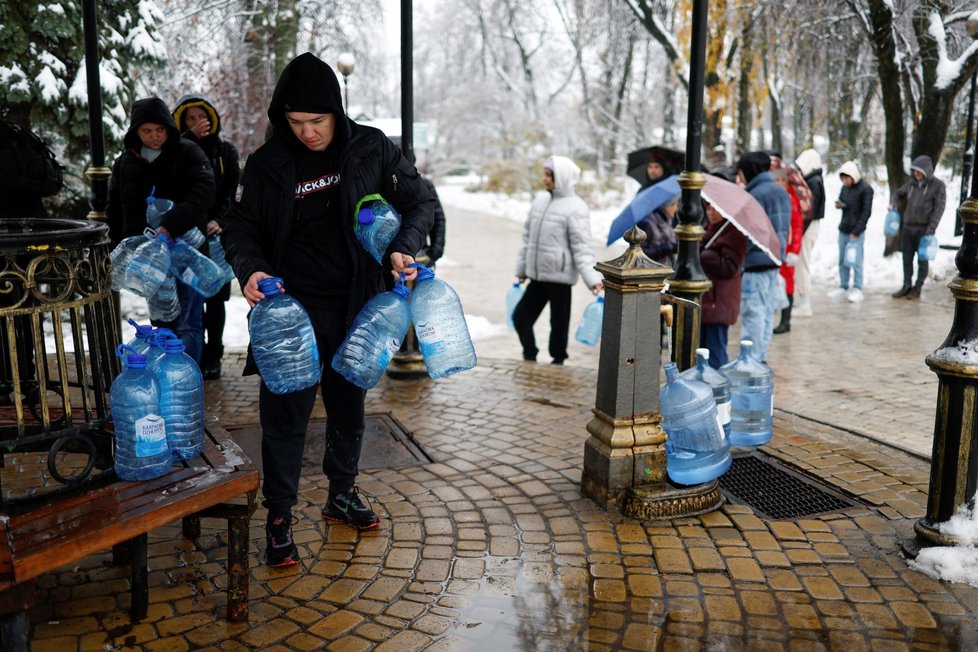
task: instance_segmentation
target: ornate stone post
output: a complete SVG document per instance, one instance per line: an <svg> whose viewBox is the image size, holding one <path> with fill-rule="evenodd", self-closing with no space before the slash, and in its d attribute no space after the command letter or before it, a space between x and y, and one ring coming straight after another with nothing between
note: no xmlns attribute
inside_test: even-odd
<svg viewBox="0 0 978 652"><path fill-rule="evenodd" d="M939 531L939 524L950 519L959 506L969 503L974 499L978 482L978 366L978 197L975 177L972 184L971 195L958 209L957 214L964 226L963 239L955 259L958 275L949 286L955 301L955 311L951 329L944 343L926 359L926 364L937 374L939 382L926 517L916 521L914 529L921 544L955 545L977 541L962 542ZM915 543L910 541L908 552L912 552Z"/></svg>

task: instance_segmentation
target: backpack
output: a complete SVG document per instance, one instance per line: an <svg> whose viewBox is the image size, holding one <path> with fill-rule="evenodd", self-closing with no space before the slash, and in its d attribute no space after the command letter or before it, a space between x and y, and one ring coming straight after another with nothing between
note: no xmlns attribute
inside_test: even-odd
<svg viewBox="0 0 978 652"><path fill-rule="evenodd" d="M63 167L56 159L53 153L39 137L24 127L8 120L0 120L0 158L3 162L3 173L0 177L0 187L11 190L29 193L41 198L55 194L62 188L64 180Z"/></svg>

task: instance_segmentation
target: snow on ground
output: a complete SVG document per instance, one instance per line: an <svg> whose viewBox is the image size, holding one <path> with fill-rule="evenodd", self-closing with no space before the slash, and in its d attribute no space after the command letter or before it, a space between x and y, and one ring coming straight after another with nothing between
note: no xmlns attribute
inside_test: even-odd
<svg viewBox="0 0 978 652"><path fill-rule="evenodd" d="M951 519L938 525L938 529L942 534L954 537L963 544L955 547L937 546L922 549L914 560L909 560L908 565L913 569L921 572L934 579L963 583L978 587L978 548L975 544L978 540L978 511L963 504Z"/></svg>

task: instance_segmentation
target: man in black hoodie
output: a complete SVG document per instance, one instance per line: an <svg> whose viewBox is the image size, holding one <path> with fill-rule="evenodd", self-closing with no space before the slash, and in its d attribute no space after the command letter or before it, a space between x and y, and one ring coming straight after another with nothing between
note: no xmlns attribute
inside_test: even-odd
<svg viewBox="0 0 978 652"><path fill-rule="evenodd" d="M156 198L172 200L175 204L163 217L159 231L175 239L196 226L205 233L208 210L213 202L215 190L212 168L202 150L195 144L181 137L168 108L162 100L154 97L135 101L131 111L131 126L124 138L125 151L117 158L113 165L106 211L113 246L125 238L143 233L148 225L146 220L147 198L152 193ZM169 327L183 342L187 353L200 365L203 343L203 297L188 285L178 280L177 293L181 308L179 317L173 322L153 321L154 325Z"/></svg>
<svg viewBox="0 0 978 652"><path fill-rule="evenodd" d="M321 360L325 363L320 383L327 416L323 469L329 481L329 496L321 514L329 521L346 523L360 530L378 526L379 518L361 500L355 486L364 428L364 390L350 383L332 369L329 363L357 312L370 297L389 288L398 272L414 279L413 255L423 247L433 220L434 201L414 166L401 155L400 151L381 131L356 124L344 114L340 85L330 66L308 52L289 62L279 78L268 111L273 135L247 161L222 237L226 252L250 306L265 298L256 285L261 278L282 277L284 288L307 309L315 330ZM268 566L281 567L298 563L298 552L291 535L291 508L296 504L306 430L318 387L277 396L261 383L259 402L262 431L263 495L268 514L266 529L266 558ZM382 266L357 244L354 234L354 209L360 197L380 193L402 215L401 229L388 248ZM244 374L258 372L250 354Z"/></svg>

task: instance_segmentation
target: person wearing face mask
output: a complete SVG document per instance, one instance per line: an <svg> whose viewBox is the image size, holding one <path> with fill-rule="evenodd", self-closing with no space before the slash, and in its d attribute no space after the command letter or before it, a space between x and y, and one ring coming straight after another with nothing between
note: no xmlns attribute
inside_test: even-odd
<svg viewBox="0 0 978 652"><path fill-rule="evenodd" d="M234 197L240 174L238 153L234 145L221 137L221 116L211 102L199 95L187 95L179 99L173 111L173 117L184 138L199 145L209 160L214 174L216 190L214 200L208 211L205 235L209 238L222 232L226 214ZM201 371L205 380L220 378L223 353L223 333L226 320L225 304L230 297L230 282L222 287L215 295L205 300L203 321L205 340L202 357Z"/></svg>
<svg viewBox="0 0 978 652"><path fill-rule="evenodd" d="M124 138L125 149L115 160L110 178L106 211L112 246L128 237L142 234L148 225L146 220L147 196L171 200L175 205L163 215L159 231L175 239L196 226L205 233L208 211L214 202L215 184L211 164L199 146L181 137L170 111L161 99L152 97L138 100L132 106L129 129ZM178 280L177 293L181 308L180 314L174 322L152 322L157 326L170 327L183 341L187 354L200 364L203 342L203 297L189 286Z"/></svg>

